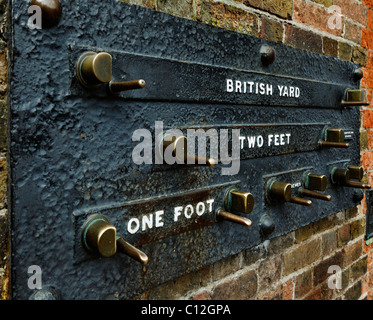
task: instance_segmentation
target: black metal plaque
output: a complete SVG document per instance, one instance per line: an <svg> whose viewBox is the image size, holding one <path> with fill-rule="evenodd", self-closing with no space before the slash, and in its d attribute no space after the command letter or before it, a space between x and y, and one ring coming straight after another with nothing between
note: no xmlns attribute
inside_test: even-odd
<svg viewBox="0 0 373 320"><path fill-rule="evenodd" d="M35 264L41 268L43 285L55 288L63 299L103 299L112 295L124 300L164 282L200 268L359 203L362 194L360 190L331 184L330 175L332 168L359 164L359 107L342 107L341 102L346 89L358 89L360 84L353 76L356 64L273 43L116 1L66 1L63 5L63 15L58 26L48 29L30 29L27 25L28 16L24 1L14 0L13 5L13 61L11 78L10 115L12 246L12 291L14 299L27 299L34 291L28 284L28 267ZM221 161L221 147L215 167L159 163L155 160L158 121L162 123L164 130L177 129L186 134L188 129L215 130L220 140L223 130L239 130L239 155L231 155L232 139L228 144L227 155L239 163L238 171L225 175L223 169L231 165ZM93 255L84 249L81 239L83 225L89 216L97 213L105 215L125 239L148 255L150 261L145 267L122 253L106 258ZM96 89L85 89L76 78L76 64L80 55L87 51L111 53L113 60L113 81L143 79L147 80L145 89L109 94L104 84ZM305 172L327 175L327 193L333 198L330 202L314 200L310 208L291 203L271 204L266 199L266 181L275 177L291 184L293 194L298 196ZM255 200L253 212L247 214L235 213L253 221L250 228L216 218L216 210L224 205L225 193L231 185L252 194ZM340 128L345 130L349 148L321 148L319 143L326 128ZM148 163L134 163L132 154L142 141L133 137L138 128L149 132L151 151ZM259 51L263 45L270 45L277 52L273 64L263 65ZM274 233L264 234L260 228L264 214L273 220ZM211 139L206 139L207 150L211 147Z"/></svg>

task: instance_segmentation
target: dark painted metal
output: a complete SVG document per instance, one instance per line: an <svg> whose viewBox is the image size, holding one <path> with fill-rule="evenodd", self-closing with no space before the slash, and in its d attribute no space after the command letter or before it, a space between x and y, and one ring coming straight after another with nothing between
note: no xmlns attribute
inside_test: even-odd
<svg viewBox="0 0 373 320"><path fill-rule="evenodd" d="M345 209L356 205L361 199L361 190L330 184L330 174L333 166L359 165L359 108L339 105L346 89L357 89L359 85L354 74L358 65L216 28L112 0L104 1L64 1L63 6L64 14L57 28L28 30L24 1L14 0L13 5L13 59L11 79L10 118L12 243L12 290L14 299L26 299L34 292L27 287L27 266L38 265L42 268L43 285L57 287L63 299L100 299L111 296L125 299L178 276L192 271ZM132 160L132 151L139 142L132 140L133 131L142 128L155 132L155 121L163 121L165 128L240 128L243 136L291 133L294 138L289 145L242 149L239 174L231 176L221 174L221 169L227 165L219 163L213 167L157 164L137 166ZM128 243L147 254L149 261L145 267L121 253L108 258L99 257L85 250L81 242L82 227L89 214L104 214ZM113 55L112 81L146 80L146 88L109 95L104 85L95 91L82 87L75 76L76 63L81 53L86 51L107 52ZM292 184L292 194L298 197L308 171L328 177L326 192L333 197L331 201L313 200L310 208L291 203L269 203L265 197L266 183L273 178ZM224 206L225 192L232 186L251 193L256 201L253 211L245 216L253 222L250 228L216 219L215 210ZM227 78L300 86L302 96L298 99L267 95L227 94L224 90ZM348 149L330 148L320 149L318 143L325 127L340 128L350 132ZM164 209L163 227L146 227L133 234L128 232L128 219L152 215ZM175 208L205 202L213 197L213 211L187 218L183 212L175 222ZM260 50L263 45L270 45L276 51L276 59L267 66L262 64ZM270 215L270 221L260 221L264 214Z"/></svg>

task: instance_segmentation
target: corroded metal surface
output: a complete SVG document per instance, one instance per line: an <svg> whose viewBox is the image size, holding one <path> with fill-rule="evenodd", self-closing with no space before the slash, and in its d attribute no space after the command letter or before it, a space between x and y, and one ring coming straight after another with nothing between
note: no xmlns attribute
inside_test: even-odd
<svg viewBox="0 0 373 320"><path fill-rule="evenodd" d="M272 43L277 58L269 65L262 65L260 50L265 41L115 1L66 1L58 27L31 31L28 27L24 1L13 0L14 51L11 82L11 157L12 263L13 295L15 299L26 299L34 292L28 288L28 265L38 265L43 270L43 285L58 288L62 299L101 299L114 294L121 298L129 298L167 280L197 269L262 242L300 227L356 204L361 198L360 190L331 185L329 176L332 166L359 165L359 108L342 108L337 104L346 88L355 89L360 85L354 79L355 64ZM239 174L231 176L221 174L222 164L206 167L158 164L136 165L131 155L138 142L131 139L135 129L143 128L154 132L155 121L163 121L165 128L212 127L242 128L242 135L287 134L289 129L297 139L295 144L265 151L243 149ZM127 55L147 56L147 67L159 72L155 62L178 61L177 66L188 64L190 80L184 79L181 99L164 97L170 89L154 87L148 80L145 91L116 96L89 91L81 86L75 76L76 62L81 52L99 49L113 54L113 76L117 81L126 80L127 67L121 59ZM238 95L231 99L222 93L206 92L204 82L207 74L213 82L216 70L220 72L217 81L233 75L244 79L248 70L257 77L292 83L312 83L311 88L319 87L320 91L309 91L304 108L287 100L266 98L263 107L258 98L251 105ZM107 215L125 240L137 246L149 256L149 263L144 267L120 253L108 258L101 258L85 252L79 238L86 216L93 212ZM213 213L185 219L184 211L176 210L185 221L175 225L175 207L195 206L214 197L213 212L224 205L225 189L232 185L253 194L255 202L254 210L246 217L253 222L250 228L224 221L217 221ZM327 193L332 196L332 201L314 201L311 207L302 207L293 203L273 204L266 200L266 181L275 177L293 185L295 196L307 170L328 176ZM318 149L317 144L325 125L350 131L350 149ZM130 234L127 227L129 217L143 217L164 209L163 226L156 227ZM260 221L264 215L271 218L265 232L260 231ZM198 78L198 85L191 92L187 85ZM153 96L141 98L147 92L152 92Z"/></svg>

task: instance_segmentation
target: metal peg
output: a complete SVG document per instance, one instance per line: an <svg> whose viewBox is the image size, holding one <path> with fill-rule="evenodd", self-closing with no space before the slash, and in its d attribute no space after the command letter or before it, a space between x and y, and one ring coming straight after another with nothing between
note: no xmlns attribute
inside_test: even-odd
<svg viewBox="0 0 373 320"><path fill-rule="evenodd" d="M304 196L326 201L331 201L331 199L332 199L330 195L321 193L319 192L313 191L306 189L301 188L299 191L299 194L302 196Z"/></svg>
<svg viewBox="0 0 373 320"><path fill-rule="evenodd" d="M117 237L117 244L118 250L136 260L144 265L148 263L148 256L143 252L127 242L126 242L122 236L118 236L120 237Z"/></svg>
<svg viewBox="0 0 373 320"><path fill-rule="evenodd" d="M138 80L129 81L121 82L110 82L109 85L109 89L111 93L115 94L120 92L123 91L139 89L145 88L146 84L145 80L141 79Z"/></svg>
<svg viewBox="0 0 373 320"><path fill-rule="evenodd" d="M233 222L239 224L243 225L247 227L250 227L252 224L251 220L248 219L244 217L239 216L223 210L222 209L218 209L216 214L218 218L219 218Z"/></svg>

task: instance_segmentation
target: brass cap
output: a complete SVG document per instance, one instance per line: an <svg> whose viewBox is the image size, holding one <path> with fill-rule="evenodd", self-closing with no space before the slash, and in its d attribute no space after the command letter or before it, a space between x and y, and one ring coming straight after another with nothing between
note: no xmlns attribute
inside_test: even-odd
<svg viewBox="0 0 373 320"><path fill-rule="evenodd" d="M344 135L344 131L341 129L327 129L325 132L325 141L332 142L344 142L345 137Z"/></svg>
<svg viewBox="0 0 373 320"><path fill-rule="evenodd" d="M362 180L362 179L364 175L364 171L363 167L359 166L348 166L349 176L350 174L350 179L353 179Z"/></svg>
<svg viewBox="0 0 373 320"><path fill-rule="evenodd" d="M116 228L112 225L111 225L106 217L101 215L93 215L86 223L83 228L82 235L82 240L84 245L88 250L93 251L99 254L104 257L110 257L116 253Z"/></svg>
<svg viewBox="0 0 373 320"><path fill-rule="evenodd" d="M100 84L107 83L111 82L112 72L112 57L110 54L103 52L98 53L90 52L85 52L79 59L77 63L77 69L76 73L77 77L82 84L87 87L93 87Z"/></svg>
<svg viewBox="0 0 373 320"><path fill-rule="evenodd" d="M308 174L306 178L305 185L306 188L309 189L323 191L325 191L327 186L327 177L324 175Z"/></svg>
<svg viewBox="0 0 373 320"><path fill-rule="evenodd" d="M232 211L231 210L247 214L251 212L253 210L254 204L254 198L252 194L248 192L238 190L237 188L231 188L227 193L225 199L225 206L228 211Z"/></svg>
<svg viewBox="0 0 373 320"><path fill-rule="evenodd" d="M290 183L286 183L278 181L273 181L269 186L268 190L270 199L283 202L288 202L290 201L292 196L291 185Z"/></svg>

